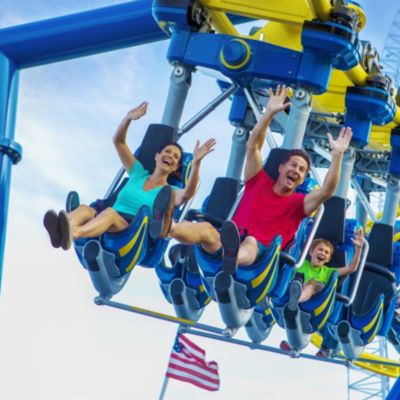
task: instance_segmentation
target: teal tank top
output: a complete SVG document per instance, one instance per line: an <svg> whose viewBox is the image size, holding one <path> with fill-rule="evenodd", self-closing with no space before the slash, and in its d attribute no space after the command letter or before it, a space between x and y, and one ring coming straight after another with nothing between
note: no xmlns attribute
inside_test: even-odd
<svg viewBox="0 0 400 400"><path fill-rule="evenodd" d="M142 188L150 174L137 159L128 173L129 179L127 183L119 193L113 207L117 212L128 214L133 216L137 214L141 206L148 206L152 212L154 201L162 186L157 187L147 191ZM176 190L179 188L171 186Z"/></svg>

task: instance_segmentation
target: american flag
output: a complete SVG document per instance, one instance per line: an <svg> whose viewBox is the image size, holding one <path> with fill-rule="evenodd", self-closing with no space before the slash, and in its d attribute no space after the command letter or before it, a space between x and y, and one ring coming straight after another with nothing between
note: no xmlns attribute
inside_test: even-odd
<svg viewBox="0 0 400 400"><path fill-rule="evenodd" d="M219 389L220 382L219 379L218 366L215 361L206 362L205 358L206 354L204 350L197 346L182 334L179 334L172 350L166 374L167 377L187 382L209 391L215 391Z"/></svg>

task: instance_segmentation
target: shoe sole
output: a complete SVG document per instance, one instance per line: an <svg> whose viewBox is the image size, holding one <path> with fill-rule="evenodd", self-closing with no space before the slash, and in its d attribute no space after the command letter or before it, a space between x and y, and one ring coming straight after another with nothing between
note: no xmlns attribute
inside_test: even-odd
<svg viewBox="0 0 400 400"><path fill-rule="evenodd" d="M67 213L64 211L60 211L59 215L58 215L60 227L61 235L61 246L64 250L68 250L71 247L72 243L72 236L70 224Z"/></svg>
<svg viewBox="0 0 400 400"><path fill-rule="evenodd" d="M61 235L58 216L54 210L51 210L47 211L44 217L43 222L44 226L48 233L49 234L51 243L54 248L58 248L61 247Z"/></svg>
<svg viewBox="0 0 400 400"><path fill-rule="evenodd" d="M281 350L286 351L291 351L292 349L288 342L286 341L281 341L280 345L279 346Z"/></svg>
<svg viewBox="0 0 400 400"><path fill-rule="evenodd" d="M153 209L152 218L150 222L149 230L149 234L151 238L155 240L160 238L164 236L163 234L165 229L165 217L168 212L171 206L171 202L173 198L172 188L169 186L164 186L160 191L157 196L154 202Z"/></svg>
<svg viewBox="0 0 400 400"><path fill-rule="evenodd" d="M223 249L222 271L229 274L235 274L237 267L237 258L239 250L240 244L240 236L236 226L232 221L226 221L223 225L221 229L221 241Z"/></svg>
<svg viewBox="0 0 400 400"><path fill-rule="evenodd" d="M290 285L289 292L289 300L287 306L289 310L293 312L297 310L298 305L298 301L301 295L302 289L302 287L300 283L295 281Z"/></svg>

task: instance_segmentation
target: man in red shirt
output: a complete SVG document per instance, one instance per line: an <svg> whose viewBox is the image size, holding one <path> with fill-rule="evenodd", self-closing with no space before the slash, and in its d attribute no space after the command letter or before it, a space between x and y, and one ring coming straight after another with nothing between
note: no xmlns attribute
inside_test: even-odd
<svg viewBox="0 0 400 400"><path fill-rule="evenodd" d="M244 194L232 221L225 222L220 233L208 222L194 223L190 222L172 223L168 236L186 244L200 244L207 253L214 254L223 248L223 270L231 273L235 271L237 265L242 266L251 265L256 259L260 251L269 244L273 237L281 234L282 240L282 249L293 238L301 221L304 217L313 213L320 205L334 194L340 175L342 157L349 145L352 133L350 128L343 128L335 141L329 132L328 137L332 157L331 164L321 188L306 195L295 193L296 188L304 181L310 166L310 161L306 153L301 150L291 150L286 161L279 166L279 175L276 181L272 180L263 169L261 150L266 138L267 130L275 114L289 107L290 102L284 103L288 93L287 87L278 85L275 94L272 89L268 90L269 100L265 111L255 126L248 140L244 173L245 187ZM245 237L241 240L237 228L245 232Z"/></svg>

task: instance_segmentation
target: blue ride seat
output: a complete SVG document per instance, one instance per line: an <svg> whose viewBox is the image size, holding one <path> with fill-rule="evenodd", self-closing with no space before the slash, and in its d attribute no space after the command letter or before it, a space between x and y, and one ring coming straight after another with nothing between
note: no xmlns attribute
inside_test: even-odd
<svg viewBox="0 0 400 400"><path fill-rule="evenodd" d="M136 265L153 268L163 261L163 256L168 244L168 239L153 241L148 237L148 224L151 213L147 206L143 206L124 231L116 233L107 232L96 238L80 239L73 242L76 252L81 263L88 271L96 290L102 298L110 298L121 290L127 281L131 272ZM148 171L152 172L155 167L155 153L166 144L174 141L176 134L175 129L169 126L161 124L150 124L141 145L135 153L136 157ZM122 177L121 173L120 176L109 190L110 194L104 199L98 200L90 205L99 212L113 205L119 192L128 179L124 180L117 186ZM192 155L184 152L182 163L182 169L179 175L168 179L169 184L180 187L184 187L190 172ZM69 192L66 208L69 213L79 205L79 198L77 192ZM182 210L181 208L174 211L175 218L179 217Z"/></svg>
<svg viewBox="0 0 400 400"><path fill-rule="evenodd" d="M171 247L169 251L169 256L171 267L167 267L164 262L159 263L155 269L160 282L160 286L167 301L173 305L177 316L181 318L197 321L211 300L211 298L206 291L203 283L201 279L198 267L194 254L194 247L182 244L178 244Z"/></svg>
<svg viewBox="0 0 400 400"><path fill-rule="evenodd" d="M338 323L336 333L345 356L349 359L356 359L361 353L365 345L371 342L377 335L386 337L391 326L397 301L396 280L394 275L389 268L393 262L392 240L393 236L393 227L380 223L374 223L369 237L370 249L362 276L359 284L359 288L353 304L347 308L345 318ZM350 283L355 279L352 275Z"/></svg>

